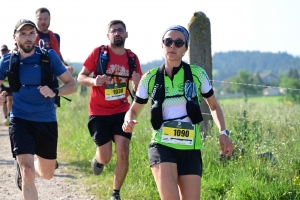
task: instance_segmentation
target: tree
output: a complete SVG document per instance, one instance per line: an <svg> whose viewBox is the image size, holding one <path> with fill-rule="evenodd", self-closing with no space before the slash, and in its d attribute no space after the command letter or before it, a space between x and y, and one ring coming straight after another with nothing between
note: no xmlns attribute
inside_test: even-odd
<svg viewBox="0 0 300 200"><path fill-rule="evenodd" d="M258 88L252 85L262 84L261 83L261 81L259 77L258 78L258 74L254 75L250 73L243 69L238 72L237 76L234 77L230 80L233 82L240 83L242 84L231 84L231 90L235 92L242 92L244 93L245 101L247 100L247 95L250 94L257 94L261 92L261 88ZM247 84L252 84L250 85L245 85Z"/></svg>
<svg viewBox="0 0 300 200"><path fill-rule="evenodd" d="M300 77L298 73L298 70L296 69L290 68L289 72L288 73L288 77L292 78L299 79Z"/></svg>
<svg viewBox="0 0 300 200"><path fill-rule="evenodd" d="M300 102L300 85L299 78L293 78L289 75L285 76L283 76L280 78L280 82L279 86L285 88L291 88L285 90L285 96L287 100L290 100L296 102Z"/></svg>

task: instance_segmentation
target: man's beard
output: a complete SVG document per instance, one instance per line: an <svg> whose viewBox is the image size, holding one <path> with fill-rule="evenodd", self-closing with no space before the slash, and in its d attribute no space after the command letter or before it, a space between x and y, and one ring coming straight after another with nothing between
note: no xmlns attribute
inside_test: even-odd
<svg viewBox="0 0 300 200"><path fill-rule="evenodd" d="M125 41L122 39L120 40L113 40L115 41L111 44L114 46L119 47L124 46Z"/></svg>
<svg viewBox="0 0 300 200"><path fill-rule="evenodd" d="M37 26L37 28L40 32L44 33L47 33L48 31L48 29L50 25L50 23L47 25L46 23L44 26L40 25L42 26Z"/></svg>
<svg viewBox="0 0 300 200"><path fill-rule="evenodd" d="M34 49L35 45L34 43L30 46L31 45L27 45L19 44L19 47L23 52L28 53L29 53Z"/></svg>
<svg viewBox="0 0 300 200"><path fill-rule="evenodd" d="M47 33L48 31L49 25L47 26L45 26L41 29L39 30L43 33Z"/></svg>

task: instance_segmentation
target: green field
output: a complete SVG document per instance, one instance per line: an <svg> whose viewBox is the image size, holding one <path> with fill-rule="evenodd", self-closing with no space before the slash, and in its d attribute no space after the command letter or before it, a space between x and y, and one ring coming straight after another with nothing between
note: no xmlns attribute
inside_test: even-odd
<svg viewBox="0 0 300 200"><path fill-rule="evenodd" d="M213 125L205 138L202 153L204 167L202 181L202 199L255 200L266 199L277 200L293 200L300 199L300 160L299 156L300 148L300 117L299 112L300 106L291 102L284 102L279 97L262 98L249 98L247 104L241 99L224 99L220 101L231 137L235 144L235 154L229 159L219 158L218 129ZM89 193L96 195L96 199L109 199L112 191L112 185L115 155L109 164L105 166L104 172L99 176L94 176L91 171L90 162L95 152L95 145L92 140L87 129L88 113L88 94L84 97L78 94L68 96L74 101L70 103L61 99L62 107L58 109L59 139L59 153L58 160L68 163L68 169L79 171L82 176ZM151 127L149 121L149 107L145 107L133 134L130 150L130 164L127 176L121 192L122 200L159 200L159 195L148 164L147 150L151 135ZM266 154L259 156L263 152L268 152L273 154Z"/></svg>

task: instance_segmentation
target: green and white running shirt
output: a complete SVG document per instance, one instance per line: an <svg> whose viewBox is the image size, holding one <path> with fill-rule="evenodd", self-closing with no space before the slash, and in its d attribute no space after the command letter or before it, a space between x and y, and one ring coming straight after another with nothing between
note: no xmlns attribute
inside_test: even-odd
<svg viewBox="0 0 300 200"><path fill-rule="evenodd" d="M202 142L200 133L199 124L194 125L194 131L190 127L191 121L189 117L185 117L184 119L180 120L175 120L168 124L163 124L159 130L153 130L152 140L160 144L177 149L202 149ZM178 118L187 115L186 106L186 100L184 96L179 96L181 97L165 98L163 105L163 120ZM196 83L199 102L200 106L200 95L206 98L211 97L214 93L210 82L206 72L203 68L194 65L190 65L193 76L193 81ZM152 93L155 82L156 74L158 68L154 68L146 73L142 78L138 87L135 100L138 103L142 104L146 104L149 97L151 98ZM184 69L182 65L178 69L174 68L174 76L172 81L167 75L164 76L165 86L165 96L167 97L184 94ZM170 124L173 125L175 124L174 129L169 127ZM162 131L164 127L164 133ZM171 133L168 135L165 133Z"/></svg>

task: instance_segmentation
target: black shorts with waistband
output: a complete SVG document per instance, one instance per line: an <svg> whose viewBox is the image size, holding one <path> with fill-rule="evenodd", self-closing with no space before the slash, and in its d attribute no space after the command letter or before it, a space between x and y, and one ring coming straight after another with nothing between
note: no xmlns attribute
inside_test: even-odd
<svg viewBox="0 0 300 200"><path fill-rule="evenodd" d="M43 158L48 159L57 159L57 145L58 133L57 122L36 122L14 117L10 119L9 132L11 144L11 148L14 159L17 155L24 154L30 154L34 155L35 154Z"/></svg>
<svg viewBox="0 0 300 200"><path fill-rule="evenodd" d="M121 113L105 116L90 116L89 118L88 127L90 134L93 139L93 140L97 146L101 146L109 142L110 141L114 141L114 135L120 135L130 140L132 135L131 133L127 133L122 130L122 126L124 122L125 112L122 113Z"/></svg>
<svg viewBox="0 0 300 200"><path fill-rule="evenodd" d="M166 162L175 163L177 164L178 176L185 175L198 175L202 178L202 162L201 151L199 150L182 150L176 149L169 147L156 143L150 143L148 150L148 155L150 166L161 163Z"/></svg>

